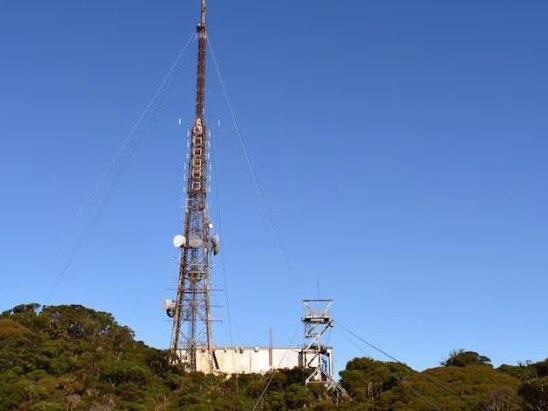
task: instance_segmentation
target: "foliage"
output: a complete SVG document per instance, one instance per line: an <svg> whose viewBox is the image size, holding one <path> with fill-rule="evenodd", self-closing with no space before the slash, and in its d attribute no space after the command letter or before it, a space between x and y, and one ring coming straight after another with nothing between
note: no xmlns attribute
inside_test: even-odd
<svg viewBox="0 0 548 411"><path fill-rule="evenodd" d="M527 405L527 409L539 411L548 409L548 359L535 363L520 364L517 366L512 366L502 365L499 369L508 374L515 375L523 381L518 393L524 398Z"/></svg>
<svg viewBox="0 0 548 411"><path fill-rule="evenodd" d="M348 362L346 369L340 373L342 386L349 392L352 397L373 407L376 401L384 391L390 390L411 376L414 371L405 365L394 362L384 362L378 361L368 358L355 358Z"/></svg>
<svg viewBox="0 0 548 411"><path fill-rule="evenodd" d="M78 305L41 307L37 304L28 304L15 307L0 314L0 409L18 409L41 410L106 408L129 409L154 409L161 401L166 401L178 384L172 381L180 378L181 370L170 362L164 352L148 347L133 339L133 332L128 328L117 324L110 314L96 311Z"/></svg>
<svg viewBox="0 0 548 411"><path fill-rule="evenodd" d="M464 367L470 365L490 365L491 361L488 357L481 355L473 351L465 351L461 349L456 351L452 351L446 361L442 361L442 365L447 366Z"/></svg>
<svg viewBox="0 0 548 411"><path fill-rule="evenodd" d="M529 379L521 386L519 393L523 396L527 403L529 409L537 411L548 410L548 376L540 377Z"/></svg>
<svg viewBox="0 0 548 411"><path fill-rule="evenodd" d="M502 366L496 369L491 366L489 358L472 351L453 351L441 367L418 372L401 363L376 361L370 358L353 358L341 373L341 384L352 397L352 401L345 401L320 385L304 385L304 369L280 370L265 375L249 374L229 377L186 372L173 359L167 351L157 350L135 340L133 330L118 324L110 314L96 311L79 305L67 305L43 307L37 304L22 304L0 314L0 410L56 411L61 410L151 410L237 411L253 409L265 386L270 383L257 408L261 410L293 410L302 409L325 411L334 409L349 410L463 410L476 409L496 411L529 410L548 410L548 360L535 363Z"/></svg>
<svg viewBox="0 0 548 411"><path fill-rule="evenodd" d="M484 365L473 364L465 367L456 367L452 366L435 368L416 373L406 381L381 396L378 409L385 410L432 410L435 404L439 409L450 410L463 410L474 409L497 410L496 405L501 403L509 405L501 410L519 410L522 402L517 393L519 385L519 381L513 377L504 374Z"/></svg>

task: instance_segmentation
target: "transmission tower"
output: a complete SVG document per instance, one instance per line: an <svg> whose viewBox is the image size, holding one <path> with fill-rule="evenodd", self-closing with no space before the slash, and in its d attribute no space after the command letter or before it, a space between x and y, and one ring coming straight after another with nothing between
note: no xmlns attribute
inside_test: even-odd
<svg viewBox="0 0 548 411"><path fill-rule="evenodd" d="M217 254L219 250L219 236L209 234L212 227L208 214L207 201L208 183L208 132L205 121L204 106L207 36L206 23L206 0L201 0L201 18L197 26L198 46L196 110L190 137L184 228L183 233L175 236L173 244L181 250L176 300L165 300L164 309L173 320L170 349L177 354L190 370L214 371L210 293L210 253ZM203 364L204 353L207 364Z"/></svg>

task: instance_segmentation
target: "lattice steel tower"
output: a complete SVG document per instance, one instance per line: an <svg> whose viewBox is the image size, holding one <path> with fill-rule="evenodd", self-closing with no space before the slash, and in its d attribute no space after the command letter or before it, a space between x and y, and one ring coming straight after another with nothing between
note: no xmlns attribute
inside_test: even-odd
<svg viewBox="0 0 548 411"><path fill-rule="evenodd" d="M305 369L309 369L312 371L305 380L305 385L313 383L324 385L328 391L333 389L337 395L346 398L350 398L348 394L344 389L333 377L333 364L332 351L322 342L322 338L329 329L334 326L334 322L330 312L330 309L333 303L333 299L305 299L303 302L304 313L302 320L304 327L304 335L305 343L301 351L302 360L302 364Z"/></svg>
<svg viewBox="0 0 548 411"><path fill-rule="evenodd" d="M219 237L210 233L211 225L208 214L207 200L208 184L208 134L204 114L204 103L207 41L206 18L206 0L201 0L201 18L197 27L198 47L196 109L192 129L190 135L186 206L183 234L175 236L174 245L181 249L179 273L176 300L166 300L164 308L173 321L170 348L180 356L183 362L188 363L188 369L193 371L197 369L197 364L204 356L198 354L204 352L213 372L213 367L210 292L210 253L218 254L219 246Z"/></svg>

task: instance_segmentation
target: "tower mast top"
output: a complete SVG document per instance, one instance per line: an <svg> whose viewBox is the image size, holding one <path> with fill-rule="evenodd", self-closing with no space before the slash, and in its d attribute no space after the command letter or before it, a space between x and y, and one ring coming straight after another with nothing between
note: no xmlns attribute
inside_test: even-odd
<svg viewBox="0 0 548 411"><path fill-rule="evenodd" d="M205 27L206 23L206 11L207 9L206 4L206 0L201 0L201 14L200 25Z"/></svg>
<svg viewBox="0 0 548 411"><path fill-rule="evenodd" d="M207 36L206 25L206 12L207 8L206 4L206 0L201 0L201 10L200 21L197 26L198 40L198 59L197 82L196 111L195 126L201 128L205 126L204 111L205 89L205 83L206 49Z"/></svg>

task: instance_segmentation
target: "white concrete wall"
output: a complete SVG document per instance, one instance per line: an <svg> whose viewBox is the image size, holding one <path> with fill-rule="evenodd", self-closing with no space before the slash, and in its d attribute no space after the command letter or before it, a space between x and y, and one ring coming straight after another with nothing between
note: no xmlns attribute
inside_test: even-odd
<svg viewBox="0 0 548 411"><path fill-rule="evenodd" d="M272 369L292 368L302 366L302 360L299 347L285 348L251 347L216 347L214 353L221 373L232 374L261 373L265 373ZM207 352L199 350L197 353L197 370L204 372L211 372L210 363ZM331 358L330 365L332 367L333 353L332 348L327 348ZM318 363L316 361L311 364L314 368Z"/></svg>

